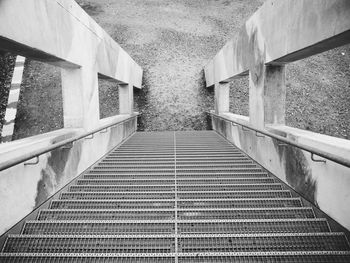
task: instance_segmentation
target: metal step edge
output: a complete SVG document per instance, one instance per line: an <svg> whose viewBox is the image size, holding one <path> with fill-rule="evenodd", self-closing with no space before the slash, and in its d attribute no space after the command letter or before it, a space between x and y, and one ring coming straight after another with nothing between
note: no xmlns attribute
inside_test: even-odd
<svg viewBox="0 0 350 263"><path fill-rule="evenodd" d="M326 232L304 233L296 233L265 233L243 234L176 234L148 234L126 235L65 235L45 235L41 234L37 235L27 234L21 235L23 234L9 234L8 238L18 239L16 238L122 238L172 238L176 237L187 238L193 238L198 237L196 238L215 237L233 237L237 238L254 237L287 237L292 236L305 237L309 237L313 236L318 237L322 236L323 237L345 237L345 234L341 232Z"/></svg>
<svg viewBox="0 0 350 263"><path fill-rule="evenodd" d="M240 176L247 175L247 173L235 172L236 173L229 172L223 173L225 172L222 172L218 173L202 173L205 175L209 175L205 178L216 178L221 176L219 175L232 175L232 178L234 178L234 176ZM248 176L261 175L265 175L270 178L272 178L272 176L268 176L268 173L262 171L262 170L260 171L248 172ZM169 173L159 172L160 173L149 174L150 176L154 176L159 175L157 176L168 175L174 175L174 169L173 171L169 171ZM99 173L86 173L83 175L111 175L111 173L104 173L99 171ZM122 175L134 176L136 177L135 173L125 173ZM191 173L186 172L188 173L182 173L182 175L186 175ZM249 175L249 173L254 173L253 175ZM147 175L147 173L145 173L141 175ZM214 177L207 177L211 175ZM118 176L118 174L115 174L115 176Z"/></svg>
<svg viewBox="0 0 350 263"><path fill-rule="evenodd" d="M179 169L176 165L177 171L181 172L192 171L199 171L197 172L206 171L227 171L246 170L263 170L255 165L250 168L243 167L231 168L233 169L226 168L214 169L216 168L210 169L207 168L205 169ZM131 169L124 169L116 167L111 167L109 168L96 166L96 167L93 168L92 171L96 171L96 170L100 171L102 170L111 171L115 170L116 172L125 171L130 171L130 170ZM144 171L146 172L155 171L153 172L162 171L174 171L174 168L170 169L165 169L167 168L161 169L151 169L153 168L147 169L134 169L137 167L133 167L131 170L131 171L140 172Z"/></svg>
<svg viewBox="0 0 350 263"><path fill-rule="evenodd" d="M174 160L175 155L163 156L165 155L151 156L140 156L132 155L130 156L107 156L102 160L109 161L127 161L131 162L136 161L151 161L158 160L162 161L171 159ZM215 155L215 156L211 155L195 156L177 156L177 160L191 161L194 160L221 160L219 159L235 161L236 160L247 160L246 156L242 154L242 155L219 156Z"/></svg>
<svg viewBox="0 0 350 263"><path fill-rule="evenodd" d="M195 155L193 154L181 154L180 158L184 158L187 156L191 158L195 158L202 157L206 158L213 157L227 157L225 158L232 157L238 157L236 156L246 157L246 155L241 152L236 152L238 153L232 152L231 153L221 154L223 153L212 154L214 153L200 154ZM106 157L116 157L114 158L121 157L138 157L142 156L147 157L153 157L154 159L154 155L162 157L165 157L165 154L156 153L152 153L154 154L129 154L131 155L123 154L110 154ZM167 155L174 156L174 153L168 153L170 154L166 154Z"/></svg>
<svg viewBox="0 0 350 263"><path fill-rule="evenodd" d="M296 218L286 219L281 219L212 219L214 220L209 219L205 220L206 219L196 220L182 220L180 219L176 220L178 224L199 223L246 223L244 222L253 223L273 223L286 222L290 223L297 222L323 222L328 223L327 219L323 218ZM123 223L136 224L140 223L144 224L165 223L169 223L173 224L175 222L175 218L174 220L49 220L45 221L37 220L29 220L24 223L29 224L34 223L41 224L45 224L66 223Z"/></svg>
<svg viewBox="0 0 350 263"><path fill-rule="evenodd" d="M311 210L311 208L305 207L263 207L259 208L176 208L178 209L172 208L163 208L159 209L153 208L144 208L134 209L136 208L130 209L121 208L115 209L66 209L68 208L62 209L46 209L42 211L71 211L69 212L76 211L82 211L86 212L95 211L101 211L105 212L108 211L131 212L137 212L141 211L150 212L173 212L176 210L179 212L185 212L208 211L212 212L217 211L260 211L264 210L265 211L296 210ZM305 209L300 209L303 208Z"/></svg>
<svg viewBox="0 0 350 263"><path fill-rule="evenodd" d="M155 168L164 167L173 167L175 166L175 162L168 165L161 164L151 165L149 164L121 165L113 163L113 165L107 165L103 163L99 163L96 167L117 168L132 168L151 167L149 168L157 167ZM222 167L224 168L229 167L233 167L243 165L248 166L252 166L256 167L257 165L254 163L240 163L222 164L216 165L208 164L204 164L196 165L198 164L179 165L176 161L176 167L178 168L191 167Z"/></svg>
<svg viewBox="0 0 350 263"><path fill-rule="evenodd" d="M70 194L137 194L161 194L159 193L170 194L174 192L172 191L149 191L143 192L139 191L135 192L130 191L126 192L112 191L104 192L100 191L102 192L67 192L61 193L61 195ZM230 193L251 193L278 192L291 192L288 190L268 190L248 191L244 191L238 190L240 191L224 191L226 192L218 191L195 191L197 192L190 191L176 191L181 194L192 193L198 194L199 193L221 193L225 194Z"/></svg>
<svg viewBox="0 0 350 263"><path fill-rule="evenodd" d="M183 209L177 209L177 212L200 211L254 211L282 211L291 210L308 211L312 211L313 213L313 209L309 207L288 207L284 208L278 207L270 207L266 208L213 208ZM88 209L90 210L82 209L43 209L38 213L45 212L99 212L134 212L138 212L141 210L129 209ZM165 208L163 209L142 209L142 211L153 212L174 212L176 209L174 208Z"/></svg>
<svg viewBox="0 0 350 263"><path fill-rule="evenodd" d="M77 182L81 182L92 181L96 182L100 181L107 182L117 182L122 181L120 182L127 181L150 181L148 180L150 179L136 179L137 178L129 179L122 178L120 179L78 179ZM244 180L252 180L250 181L257 180L264 180L268 179L275 180L275 178L273 177L264 178L260 177L249 177L251 178L243 177L235 177L231 179L224 179L227 180L235 181ZM188 181L208 181L213 180L217 181L217 178L213 178L211 179L207 177L203 179L196 178L190 179L192 178L186 178L176 179L177 182L180 183L183 181L185 182ZM175 179L176 178L172 179L154 178L156 179L151 179L150 180L154 181L174 181L175 184Z"/></svg>
<svg viewBox="0 0 350 263"><path fill-rule="evenodd" d="M179 202L224 202L228 201L232 202L237 201L287 201L300 201L300 203L302 199L298 197L293 197L291 198L230 198L224 199L226 198L209 199L211 198L205 199L183 199L177 201ZM53 200L50 202L91 202L116 202L116 200L104 199L95 200L77 199L66 199L62 200L58 199L60 200ZM153 202L151 203L158 202L175 202L175 199L162 199L158 200L152 199L142 199L139 201L134 200L136 199L122 199L121 202L126 202L130 203L137 202Z"/></svg>
<svg viewBox="0 0 350 263"><path fill-rule="evenodd" d="M138 201L134 199L124 199L119 201L115 200L107 199L92 200L82 199L65 199L63 200L51 200L49 207L51 210L54 203L113 203L117 202L130 203L138 203L142 202L146 204L149 203L171 203L175 204L175 199L163 199L159 200L151 199L143 199ZM301 198L248 198L243 198L241 199L237 198L234 199L182 199L177 201L180 203L184 203L189 202L187 203L202 202L200 203L209 202L209 203L216 202L234 202L238 201L242 202L257 201L299 201L301 208L302 204ZM143 209L142 205L139 209Z"/></svg>
<svg viewBox="0 0 350 263"><path fill-rule="evenodd" d="M253 183L251 184L202 184L198 185L192 184L194 185L189 184L181 185L170 184L166 185L74 185L70 186L70 188L74 188L74 187L78 188L82 188L84 187L88 188L105 187L123 187L128 188L126 187L134 188L139 187L143 188L160 187L203 187L208 186L213 187L217 186L224 187L230 187L235 186L235 187L256 186L284 186L280 183L259 183L257 184Z"/></svg>
<svg viewBox="0 0 350 263"><path fill-rule="evenodd" d="M99 258L97 257L106 258L143 258L164 257L168 258L177 256L180 257L220 257L224 256L239 257L251 257L253 258L259 256L306 256L329 255L350 256L350 251L290 251L286 252L206 252L184 253L0 253L0 257L41 257L66 257L89 258Z"/></svg>

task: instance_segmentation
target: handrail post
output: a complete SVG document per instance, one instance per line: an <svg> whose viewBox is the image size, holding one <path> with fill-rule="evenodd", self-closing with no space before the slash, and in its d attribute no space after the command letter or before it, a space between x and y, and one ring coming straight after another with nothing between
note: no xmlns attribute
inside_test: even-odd
<svg viewBox="0 0 350 263"><path fill-rule="evenodd" d="M64 128L83 128L87 130L97 126L100 118L99 109L98 82L98 76L96 70L91 69L87 66L84 65L78 69L64 68L61 69L62 86L63 103L64 123ZM93 96L90 94L96 94Z"/></svg>
<svg viewBox="0 0 350 263"><path fill-rule="evenodd" d="M119 113L122 114L133 114L134 103L133 100L133 84L131 83L127 84L120 84L118 85L119 93Z"/></svg>
<svg viewBox="0 0 350 263"><path fill-rule="evenodd" d="M273 125L281 125L285 124L285 110L286 98L285 75L285 67L282 65L265 65L262 63L259 67L259 71L256 67L252 69L249 74L249 110L250 124L254 127L261 129L263 129L266 124Z"/></svg>
<svg viewBox="0 0 350 263"><path fill-rule="evenodd" d="M216 83L215 86L215 113L218 114L226 112L229 112L229 83Z"/></svg>

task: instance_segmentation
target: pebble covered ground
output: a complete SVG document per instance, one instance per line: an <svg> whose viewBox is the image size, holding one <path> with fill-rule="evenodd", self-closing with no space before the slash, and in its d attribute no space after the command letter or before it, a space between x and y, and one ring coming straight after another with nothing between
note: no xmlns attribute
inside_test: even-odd
<svg viewBox="0 0 350 263"><path fill-rule="evenodd" d="M12 55L8 53L4 53L0 52L0 135L3 127L6 108L7 107L9 91L11 86L11 81L13 73L15 62L15 56Z"/></svg>
<svg viewBox="0 0 350 263"><path fill-rule="evenodd" d="M207 118L205 112L213 108L213 88L205 88L203 68L206 64L230 38L234 37L244 23L262 4L264 0L127 0L78 0L77 2L133 57L144 70L143 86L141 90L135 89L135 109L142 114L139 124L139 130L153 131L170 130L198 130L207 129ZM350 46L348 45L287 65L287 99L286 120L288 125L344 138L350 139ZM27 115L32 115L37 120L17 125L16 132L22 137L61 127L63 122L62 117L57 111L49 111L57 117L52 118L35 113L36 107L26 107L39 102L28 93L40 93L40 90L32 89L28 92L22 91L19 112L23 112L16 121L21 123ZM231 82L230 88L230 111L239 114L248 115L248 78L246 77ZM118 92L114 83L100 83L100 116L105 117L118 113ZM62 98L59 92L52 91L44 94L45 99L40 100L40 108L45 109L55 106L52 102L62 103ZM42 69L28 66L25 70L30 77L34 70L43 77L47 69L43 65ZM48 80L47 86L40 85L42 90L60 87L55 82L50 85ZM36 124L43 127L39 129L32 126ZM57 78L52 77L50 81L57 82Z"/></svg>
<svg viewBox="0 0 350 263"><path fill-rule="evenodd" d="M149 131L176 130L198 130L207 129L207 120L205 112L213 108L213 89L205 88L203 68L207 62L239 29L244 21L261 5L263 1L252 1L172 0L131 0L127 1L119 0L112 1L108 0L95 1L79 0L78 2L144 69L143 85L142 90L135 90L135 109L142 114L139 125L139 129Z"/></svg>

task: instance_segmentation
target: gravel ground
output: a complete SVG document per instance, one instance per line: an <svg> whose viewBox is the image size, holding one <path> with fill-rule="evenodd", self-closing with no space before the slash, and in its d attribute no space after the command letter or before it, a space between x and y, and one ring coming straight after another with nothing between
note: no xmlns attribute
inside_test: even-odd
<svg viewBox="0 0 350 263"><path fill-rule="evenodd" d="M213 108L213 89L205 89L203 67L231 37L235 35L243 24L262 4L263 0L246 1L236 0L104 0L97 1L86 0L77 1L144 69L143 89L135 91L135 109L143 114L139 124L139 130L155 131L168 130L199 130L207 128L207 119L204 112ZM350 135L350 95L350 46L344 46L292 64L287 66L287 125L349 139ZM230 97L231 101L230 106L231 112L248 115L248 77L231 82ZM100 116L105 117L118 113L118 92L114 83L100 84ZM37 133L43 129L32 127L36 122L28 122L17 128L17 133L22 135ZM62 104L62 99L56 91L59 87L54 83L56 97L51 95L45 100L41 101L40 108L53 107L51 101L55 98L56 102ZM34 95L31 100L28 95L28 101L22 100L20 104L25 116L35 109L25 109L24 105L31 105L37 102ZM50 130L62 126L62 116L52 119L54 124L47 125ZM42 70L36 69L39 75L45 75ZM41 116L45 126L47 116ZM32 71L27 67L25 71ZM58 81L54 77L51 81Z"/></svg>
<svg viewBox="0 0 350 263"><path fill-rule="evenodd" d="M0 135L2 130L7 105L9 92L11 85L11 81L15 63L15 56L12 55L8 53L0 53Z"/></svg>
<svg viewBox="0 0 350 263"><path fill-rule="evenodd" d="M60 69L54 66L40 62L26 59L24 69L18 106L14 131L14 139L18 139L43 133L58 129L63 127L63 117L62 96L60 74Z"/></svg>
<svg viewBox="0 0 350 263"><path fill-rule="evenodd" d="M203 67L212 56L237 32L244 21L261 5L262 1L249 1L175 0L132 0L126 1L118 0L112 1L108 0L94 1L79 0L78 3L144 68L143 90L135 90L135 108L142 114L139 126L140 130L154 131L169 130L201 130L207 128L207 119L204 112L213 108L213 89L205 89Z"/></svg>

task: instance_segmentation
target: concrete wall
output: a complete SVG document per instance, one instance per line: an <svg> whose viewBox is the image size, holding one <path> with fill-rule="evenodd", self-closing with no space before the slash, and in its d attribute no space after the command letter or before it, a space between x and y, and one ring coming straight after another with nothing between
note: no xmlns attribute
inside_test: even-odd
<svg viewBox="0 0 350 263"><path fill-rule="evenodd" d="M255 132L248 130L244 130L239 126L234 126L229 122L212 115L212 121L213 129L246 153L264 167L289 185L305 198L317 206L345 227L350 230L350 169L327 160L326 163L312 161L310 153L291 146L279 146L281 143L269 137L258 137ZM265 127L268 131L305 145L314 147L344 157L350 157L350 141L281 125L282 126ZM230 113L226 113L221 116L244 124L249 125L249 118L242 116L238 116ZM315 159L323 159L322 157L314 156Z"/></svg>
<svg viewBox="0 0 350 263"><path fill-rule="evenodd" d="M338 155L344 158L350 158L350 141L345 140L301 130L285 126L286 89L285 80L285 64L325 51L350 42L350 1L346 0L267 0L264 4L244 25L237 36L228 42L204 68L207 87L215 85L215 113L219 116L234 120L258 129L269 131L306 145ZM293 188L302 195L336 220L350 230L350 169L327 160L326 163L311 161L311 154L291 146L282 146L276 141L268 137L259 137L252 131L245 131L239 126L232 126L230 122L213 117L213 128L238 147ZM228 82L233 79L249 73L249 117L235 115L229 112Z"/></svg>
<svg viewBox="0 0 350 263"><path fill-rule="evenodd" d="M141 88L142 76L142 70L140 66L73 0L29 0L25 1L17 0L1 0L0 5L0 49L61 67L64 120L64 127L77 128L82 127L88 130L99 126L98 76L113 79L118 83L132 87ZM121 96L122 101L130 101L130 95L125 92L125 96ZM126 104L127 109L123 113L133 114L129 106L131 102Z"/></svg>
<svg viewBox="0 0 350 263"><path fill-rule="evenodd" d="M0 163L10 159L29 154L33 150L42 148L97 128L123 120L134 115L133 108L133 87L141 88L142 76L142 69L74 0L0 0L0 50L7 51L61 67L64 121L64 129L45 134L16 141L0 146ZM119 125L107 129L107 132L96 133L92 139L82 139L76 142L71 149L60 148L49 153L40 155L39 164L29 165L20 164L0 172L0 233L2 233L91 165L135 131L136 131L136 117L131 120ZM114 81L120 85L119 103L121 115L100 120L98 88L98 77L107 78Z"/></svg>
<svg viewBox="0 0 350 263"><path fill-rule="evenodd" d="M69 182L93 164L108 152L136 131L137 126L136 115L135 117L123 123L110 128L105 132L97 132L92 139L82 139L74 143L72 148L60 148L49 153L41 155L39 159L39 163L35 165L28 165L20 164L0 172L0 235L8 229ZM42 135L35 136L9 143L0 145L0 160L4 161L24 154L28 151L34 150L46 145L48 146L78 135L84 130L81 129L62 129ZM119 116L120 122L127 117ZM116 121L116 117L112 117L109 121ZM103 121L108 125L108 119ZM35 159L27 162L35 162Z"/></svg>
<svg viewBox="0 0 350 263"><path fill-rule="evenodd" d="M266 0L263 6L248 19L241 29L238 35L226 43L224 47L212 58L205 67L206 86L211 86L218 82L224 82L253 70L258 71L262 64L266 63L271 64L283 64L291 62L349 43L350 35L350 2L347 0L270 0Z"/></svg>

